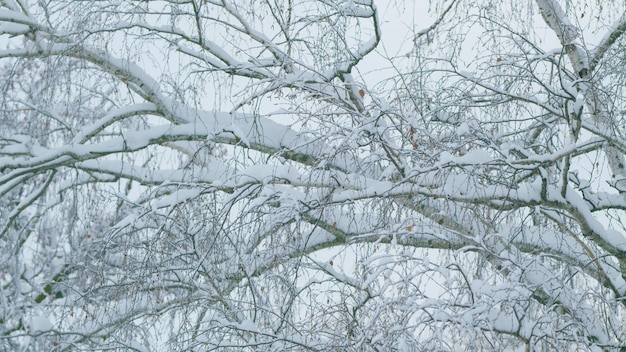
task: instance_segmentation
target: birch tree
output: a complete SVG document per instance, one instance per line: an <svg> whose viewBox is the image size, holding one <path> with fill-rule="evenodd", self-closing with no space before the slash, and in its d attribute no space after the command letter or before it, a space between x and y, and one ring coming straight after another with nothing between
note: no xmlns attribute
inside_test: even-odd
<svg viewBox="0 0 626 352"><path fill-rule="evenodd" d="M0 345L3 350L360 351L553 350L626 351L626 230L622 218L626 209L625 126L626 12L619 1L537 0L533 2L469 1L464 0L399 2L305 0L65 1L4 0L0 2L0 249Z"/></svg>

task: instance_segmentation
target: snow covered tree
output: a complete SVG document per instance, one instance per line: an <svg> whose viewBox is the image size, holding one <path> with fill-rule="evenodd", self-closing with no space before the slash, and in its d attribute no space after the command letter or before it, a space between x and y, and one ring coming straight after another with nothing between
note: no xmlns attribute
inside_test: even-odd
<svg viewBox="0 0 626 352"><path fill-rule="evenodd" d="M626 15L621 1L536 0L532 2L495 1L251 0L168 0L150 1L2 0L0 6L0 255L0 350L370 351L537 350L626 350L626 176L625 163Z"/></svg>

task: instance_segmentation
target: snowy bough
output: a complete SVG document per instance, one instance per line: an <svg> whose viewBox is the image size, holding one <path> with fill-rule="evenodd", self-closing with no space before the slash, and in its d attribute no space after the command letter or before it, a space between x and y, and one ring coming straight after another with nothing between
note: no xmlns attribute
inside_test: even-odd
<svg viewBox="0 0 626 352"><path fill-rule="evenodd" d="M626 228L622 219L626 208L625 131L626 16L619 1L537 0L533 2L471 1L394 2L305 0L73 1L4 0L0 4L0 257L0 350L360 351L555 350L603 351L626 350Z"/></svg>

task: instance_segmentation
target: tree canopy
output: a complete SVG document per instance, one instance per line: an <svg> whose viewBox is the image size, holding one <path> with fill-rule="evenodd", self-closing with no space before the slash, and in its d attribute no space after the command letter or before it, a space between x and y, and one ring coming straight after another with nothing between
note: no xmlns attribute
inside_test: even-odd
<svg viewBox="0 0 626 352"><path fill-rule="evenodd" d="M625 166L626 13L621 1L536 0L531 2L450 0L440 1L307 0L40 0L3 0L0 11L0 250L0 350L368 351L549 350L626 351L626 173Z"/></svg>

